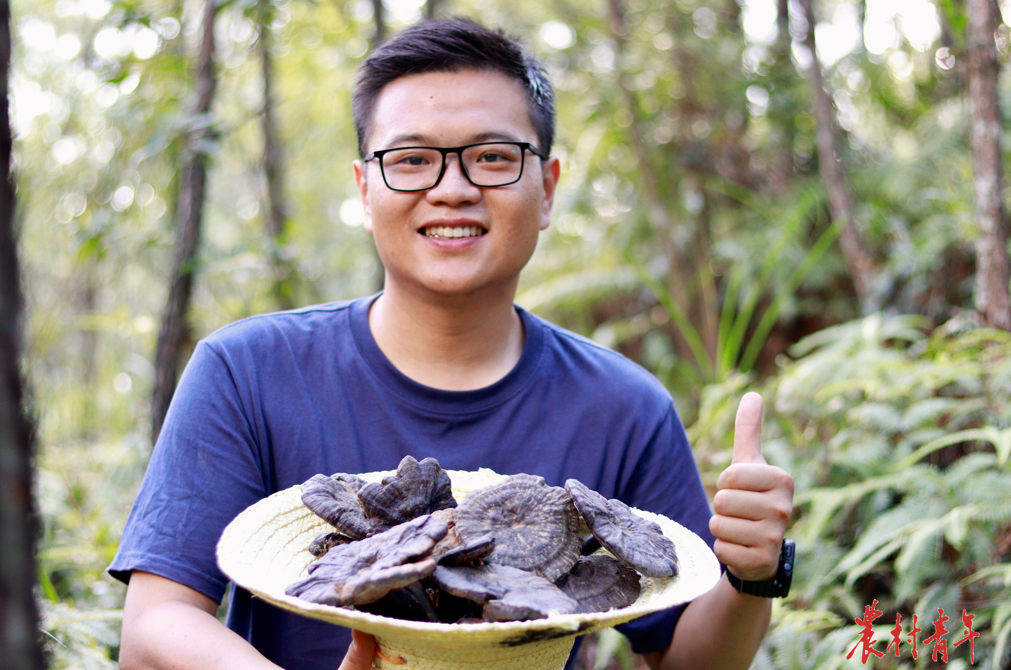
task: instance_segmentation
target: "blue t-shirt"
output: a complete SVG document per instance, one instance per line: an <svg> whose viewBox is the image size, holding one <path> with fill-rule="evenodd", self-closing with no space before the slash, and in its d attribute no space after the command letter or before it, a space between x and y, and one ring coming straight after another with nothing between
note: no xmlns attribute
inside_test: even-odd
<svg viewBox="0 0 1011 670"><path fill-rule="evenodd" d="M710 511L684 430L668 393L650 374L622 356L518 309L525 329L524 349L514 369L493 385L474 391L444 391L420 385L399 372L379 349L367 325L372 297L245 319L217 331L198 345L180 381L109 573L125 582L133 569L164 576L220 602L229 582L216 565L215 547L224 526L249 505L318 474L353 473L395 469L405 455L436 458L445 469L470 470L486 467L505 474L527 473L543 476L549 485L560 486L573 477L607 497L668 516L713 543L708 527ZM278 609L240 589L233 589L226 623L273 662L289 670L332 667L351 642L349 630ZM621 627L639 653L662 650L669 644L682 607L633 621Z"/></svg>

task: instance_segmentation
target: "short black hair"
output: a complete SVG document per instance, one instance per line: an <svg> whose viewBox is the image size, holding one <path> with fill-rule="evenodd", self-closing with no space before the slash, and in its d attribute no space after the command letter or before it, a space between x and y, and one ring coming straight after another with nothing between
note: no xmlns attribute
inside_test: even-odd
<svg viewBox="0 0 1011 670"><path fill-rule="evenodd" d="M385 86L402 76L432 72L455 72L468 69L500 72L518 81L526 92L530 118L538 137L539 149L544 155L549 155L554 138L555 120L554 93L542 64L516 40L500 30L493 30L465 18L424 20L401 31L382 44L359 65L352 98L352 112L361 157L365 155L365 143L371 129L374 104Z"/></svg>

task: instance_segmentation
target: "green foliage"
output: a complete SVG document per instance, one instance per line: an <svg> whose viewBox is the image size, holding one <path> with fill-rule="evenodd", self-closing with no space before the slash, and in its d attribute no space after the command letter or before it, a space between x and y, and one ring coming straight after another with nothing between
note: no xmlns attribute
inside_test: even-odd
<svg viewBox="0 0 1011 670"><path fill-rule="evenodd" d="M866 2L865 33L893 29L891 42L863 42L823 64L847 140L840 158L848 169L862 235L881 267L874 299L883 312L921 315L853 321L858 310L818 183L815 133L796 15L788 32L761 18L762 2L624 0L623 27L614 25L607 3L453 0L440 11L474 16L524 36L558 85L558 155L564 167L551 223L523 277L517 302L631 357L655 374L676 398L707 486L729 462L728 438L740 394L762 387L769 402L765 454L796 476L802 559L793 597L774 612L775 625L755 666L763 668L838 667L853 635L849 623L875 597L889 609L928 616L934 603L963 603L976 615L986 662L997 668L1011 645L1008 473L1009 445L1007 342L1000 335L953 322L930 334L926 316L938 323L971 306L973 220L966 106L960 97L966 16L961 2L936 0L939 33L921 44L886 2ZM203 149L211 164L205 227L189 324L193 341L233 320L275 308L269 261L274 254L299 278L292 299L301 304L361 296L376 289L379 269L357 212L349 165L357 154L349 110L350 83L375 31L370 0L276 1L270 7L279 134L284 151L289 226L278 248L264 237L260 82L252 0L222 3L218 20L219 96L210 116L194 119L190 111L197 3L156 0L20 0L14 3L15 56L12 86L22 257L29 304L29 366L40 416L38 487L42 521L39 574L53 666L104 665L116 656L115 617L124 589L104 574L146 463L153 348L172 255L180 137L192 124L213 124L218 133ZM609 633L593 641L590 665L629 668L632 654ZM853 2L817 2L820 22L845 27ZM389 2L387 16L393 30L417 20L419 3ZM774 363L791 346L792 362Z"/></svg>
<svg viewBox="0 0 1011 670"><path fill-rule="evenodd" d="M797 517L789 533L798 543L798 570L790 598L778 608L758 668L843 667L843 657L859 638L858 628L849 624L875 598L884 612L876 637L886 643L897 612L908 625L915 613L926 632L939 606L952 618L949 654L958 655L950 646L961 634L961 610L975 614L976 658L981 667L1002 668L1007 660L1011 590L1011 463L1011 335L977 328L956 319L929 333L923 318L873 316L819 332L795 345L794 355L762 389L767 401L765 440L767 460L790 471L796 480ZM726 407L743 391L741 383L717 388L703 403L696 429L707 428L696 440L729 443L732 417ZM877 667L914 667L907 653L900 661L875 661Z"/></svg>
<svg viewBox="0 0 1011 670"><path fill-rule="evenodd" d="M45 634L43 641L49 657L49 667L54 670L73 669L88 670L113 670L119 666L110 656L110 650L119 649L119 632L122 622L122 609L105 610L91 609L86 611L78 610L63 604L45 602L42 607L42 627Z"/></svg>

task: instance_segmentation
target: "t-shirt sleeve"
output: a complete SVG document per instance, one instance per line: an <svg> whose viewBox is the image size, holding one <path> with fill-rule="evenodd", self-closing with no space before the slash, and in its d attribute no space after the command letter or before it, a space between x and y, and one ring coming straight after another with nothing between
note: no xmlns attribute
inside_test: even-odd
<svg viewBox="0 0 1011 670"><path fill-rule="evenodd" d="M663 514L696 533L712 548L715 540L709 530L710 508L684 428L672 404L667 413L646 444L622 488L618 493L620 498L631 506ZM617 627L630 641L633 651L640 654L662 651L670 645L675 627L686 605L645 616Z"/></svg>
<svg viewBox="0 0 1011 670"><path fill-rule="evenodd" d="M239 512L266 495L261 458L250 422L230 369L221 355L207 342L199 343L180 380L115 557L108 570L111 575L127 583L132 570L150 572L188 586L220 603L228 581L217 567L215 549L222 530Z"/></svg>

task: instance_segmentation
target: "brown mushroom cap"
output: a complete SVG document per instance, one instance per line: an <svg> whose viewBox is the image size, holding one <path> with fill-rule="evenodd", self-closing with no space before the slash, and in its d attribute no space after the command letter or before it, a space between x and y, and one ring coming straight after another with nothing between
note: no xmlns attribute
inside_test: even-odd
<svg viewBox="0 0 1011 670"><path fill-rule="evenodd" d="M456 533L454 517L455 509L446 509L434 512L432 516L436 516L448 522L449 529L446 535L436 546L433 550L433 555L439 564L448 565L468 565L484 558L493 551L495 544L494 536L490 535L480 536L464 543Z"/></svg>
<svg viewBox="0 0 1011 670"><path fill-rule="evenodd" d="M495 536L489 534L475 538L466 543L457 542L456 546L449 547L440 553L435 553L436 559L440 565L456 566L469 565L487 557L494 551L496 544Z"/></svg>
<svg viewBox="0 0 1011 670"><path fill-rule="evenodd" d="M358 491L366 482L355 475L339 473L329 477L321 474L315 475L302 485L301 497L303 504L334 527L342 534L355 539L362 539L368 535L371 525L366 518L358 498Z"/></svg>
<svg viewBox="0 0 1011 670"><path fill-rule="evenodd" d="M442 589L453 595L484 604L484 619L488 621L514 621L545 618L553 614L567 614L575 611L578 605L576 601L566 595L556 586L544 578L526 571L502 565L488 564L477 567L458 567L438 566L432 578Z"/></svg>
<svg viewBox="0 0 1011 670"><path fill-rule="evenodd" d="M447 533L447 524L441 520L427 515L399 525L387 531L362 540L334 547L320 560L309 566L309 577L289 586L284 593L312 602L339 606L362 605L374 602L393 589L403 587L430 575L436 567L436 561L431 555L432 548Z"/></svg>
<svg viewBox="0 0 1011 670"><path fill-rule="evenodd" d="M522 474L509 477L496 484L471 492L454 512L457 536L467 544L481 536L491 534L495 539L495 548L485 559L487 563L506 565L538 574L552 582L567 573L578 559L581 542L578 532L579 518L570 496L563 488L547 486L542 477Z"/></svg>
<svg viewBox="0 0 1011 670"><path fill-rule="evenodd" d="M452 494L451 480L435 458L425 458L420 463L410 455L404 457L398 467L396 474L385 477L382 482L365 484L358 491L358 498L366 516L373 524L376 533L414 518L443 509L456 507L457 503Z"/></svg>
<svg viewBox="0 0 1011 670"><path fill-rule="evenodd" d="M674 543L664 535L659 525L634 514L627 505L617 500L609 500L574 479L568 479L565 487L590 530L606 549L645 575L653 577L670 577L679 574Z"/></svg>
<svg viewBox="0 0 1011 670"><path fill-rule="evenodd" d="M603 612L630 605L635 602L641 591L639 575L632 567L606 554L598 554L580 558L570 573L559 580L558 585L561 590L579 603L576 613Z"/></svg>

